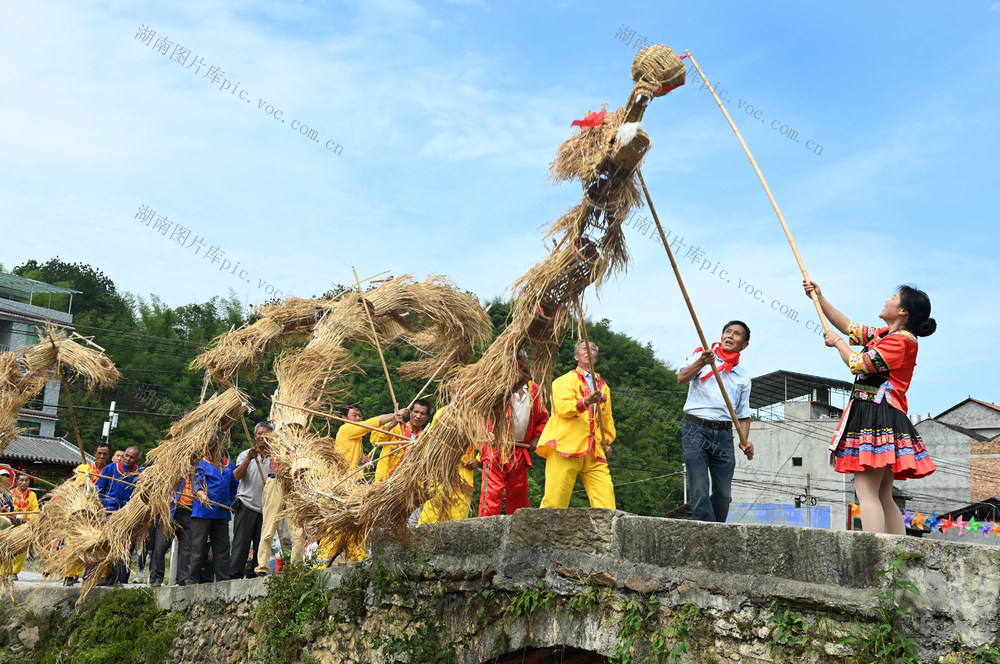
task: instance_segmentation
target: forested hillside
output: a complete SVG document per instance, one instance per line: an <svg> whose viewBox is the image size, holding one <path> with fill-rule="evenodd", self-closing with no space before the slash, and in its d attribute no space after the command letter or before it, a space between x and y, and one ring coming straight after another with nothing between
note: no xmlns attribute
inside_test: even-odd
<svg viewBox="0 0 1000 664"><path fill-rule="evenodd" d="M198 404L204 377L187 369L192 359L215 337L245 323L250 318L234 294L170 308L155 295L140 297L119 291L112 279L91 265L66 263L56 258L43 263L32 260L11 270L22 276L84 292L73 297L74 327L105 349L123 375L115 389L88 393L82 385L72 383L70 390L85 445L90 451L99 439L110 402L115 401L120 423L112 435L113 447L136 444L145 452L156 446L174 421ZM679 433L685 389L677 385L675 372L654 357L652 347L611 329L611 321L587 321L588 337L600 347L598 370L612 388L612 405L618 436L610 462L619 508L638 514L661 515L682 502L682 462ZM361 406L366 416L393 411L376 350L368 346L350 349L367 375L349 375L342 383L344 398ZM247 421L266 420L273 385L273 352L253 378L241 377L240 387L249 393L256 409ZM414 358L418 351L406 343L395 343L383 349L400 405L408 403L420 388L423 381L404 381L394 370L400 363ZM529 478L534 506L540 502L544 480L544 461L536 456ZM510 304L498 300L491 303L490 313L496 335L504 328ZM557 375L573 369L572 349L575 339L571 332L564 341L557 367ZM74 440L63 392L61 397L59 434ZM229 447L233 456L246 446L246 437L238 426ZM571 505L587 505L581 483ZM66 306L53 300L52 306Z"/></svg>

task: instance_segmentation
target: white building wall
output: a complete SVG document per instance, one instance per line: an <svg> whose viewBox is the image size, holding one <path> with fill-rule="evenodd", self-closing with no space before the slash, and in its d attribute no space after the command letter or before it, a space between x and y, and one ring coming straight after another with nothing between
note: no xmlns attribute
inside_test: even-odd
<svg viewBox="0 0 1000 664"><path fill-rule="evenodd" d="M1000 434L1000 410L974 402L970 401L953 410L936 418L942 422L974 431L987 438L993 438Z"/></svg>
<svg viewBox="0 0 1000 664"><path fill-rule="evenodd" d="M834 472L829 462L828 446L837 424L834 419L810 420L756 421L751 423L750 439L755 449L754 459L750 461L738 450L733 486L733 505L730 511L729 522L756 522L807 525L806 507L795 509L795 497L806 494L807 480L811 487L810 494L818 500L811 514L813 527L826 527L836 530L846 530L847 505L854 497L851 476ZM796 458L801 459L801 466L793 465Z"/></svg>
<svg viewBox="0 0 1000 664"><path fill-rule="evenodd" d="M925 478L898 482L897 486L912 497L907 503L907 509L911 512L919 510L922 514L941 513L963 508L971 503L971 485L970 470L971 438L933 419L925 419L915 426L938 470Z"/></svg>

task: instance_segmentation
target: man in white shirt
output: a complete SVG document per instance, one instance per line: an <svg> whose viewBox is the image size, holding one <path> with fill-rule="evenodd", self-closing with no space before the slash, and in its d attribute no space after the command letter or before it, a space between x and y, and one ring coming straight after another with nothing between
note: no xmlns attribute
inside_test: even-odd
<svg viewBox="0 0 1000 664"><path fill-rule="evenodd" d="M239 482L237 493L237 501L233 504L237 510L234 518L231 563L229 579L244 578L246 564L250 550L259 551L263 511L262 498L265 479L270 472L270 458L267 438L273 433L273 425L267 422L259 422L254 429L255 445L245 450L238 456L233 475Z"/></svg>
<svg viewBox="0 0 1000 664"><path fill-rule="evenodd" d="M749 375L739 363L741 351L749 345L750 328L742 321L735 320L726 324L723 330L721 343L712 344L712 350L696 349L697 357L678 373L678 384L689 384L688 396L684 406L685 418L682 430L682 445L688 480L693 520L726 522L731 499L731 487L735 466L735 451L733 442L732 419L710 365L714 359L745 438L749 435L750 414L749 401L751 382ZM740 447L749 460L753 458L753 446L749 441Z"/></svg>

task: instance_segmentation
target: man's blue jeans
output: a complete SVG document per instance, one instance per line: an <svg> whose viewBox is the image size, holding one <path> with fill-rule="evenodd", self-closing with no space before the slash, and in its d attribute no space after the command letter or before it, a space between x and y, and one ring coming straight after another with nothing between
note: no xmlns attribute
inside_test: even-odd
<svg viewBox="0 0 1000 664"><path fill-rule="evenodd" d="M731 500L731 487L735 466L735 451L731 427L715 429L685 420L682 429L682 446L687 473L693 520L726 522ZM711 477L711 494L709 487L709 477Z"/></svg>

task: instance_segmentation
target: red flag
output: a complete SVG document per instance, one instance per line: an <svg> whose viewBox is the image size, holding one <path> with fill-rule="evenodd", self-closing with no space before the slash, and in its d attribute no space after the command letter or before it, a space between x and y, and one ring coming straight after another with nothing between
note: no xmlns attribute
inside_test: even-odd
<svg viewBox="0 0 1000 664"><path fill-rule="evenodd" d="M600 126L604 121L606 115L604 111L594 113L594 112L589 113L583 120L576 120L571 123L571 127L575 126L584 127L591 127Z"/></svg>

